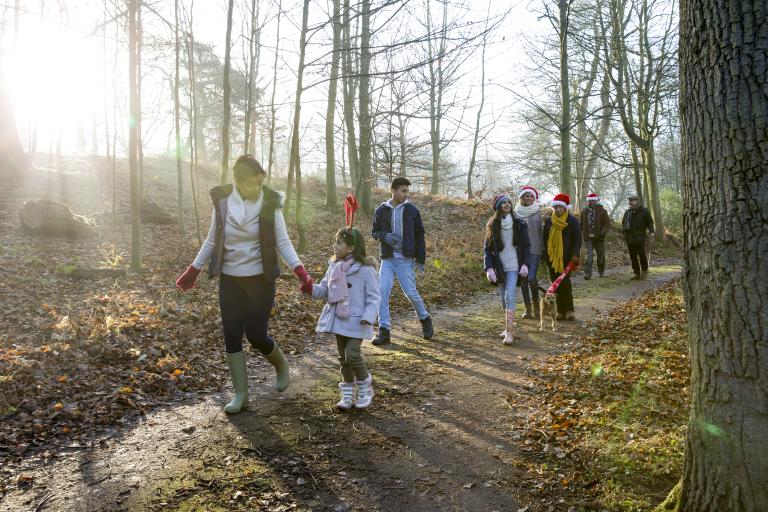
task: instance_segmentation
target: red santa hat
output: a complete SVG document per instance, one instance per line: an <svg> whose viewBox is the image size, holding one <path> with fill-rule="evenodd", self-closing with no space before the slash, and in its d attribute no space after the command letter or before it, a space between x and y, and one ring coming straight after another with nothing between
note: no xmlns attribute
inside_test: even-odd
<svg viewBox="0 0 768 512"><path fill-rule="evenodd" d="M586 201L588 202L593 201L598 202L599 200L599 196L595 193L591 193L586 196Z"/></svg>
<svg viewBox="0 0 768 512"><path fill-rule="evenodd" d="M531 193L538 202L539 196L538 192L534 187L530 186L526 185L526 186L521 187L518 193L518 199L521 199L523 195L527 193Z"/></svg>
<svg viewBox="0 0 768 512"><path fill-rule="evenodd" d="M553 207L558 206L562 206L566 208L570 208L570 197L566 194L560 193L555 195L550 205Z"/></svg>

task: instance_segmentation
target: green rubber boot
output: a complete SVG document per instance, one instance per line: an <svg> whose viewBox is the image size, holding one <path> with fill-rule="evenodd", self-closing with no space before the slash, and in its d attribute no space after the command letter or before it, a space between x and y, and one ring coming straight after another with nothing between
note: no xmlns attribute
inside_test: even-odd
<svg viewBox="0 0 768 512"><path fill-rule="evenodd" d="M276 387L277 391L281 392L287 389L290 383L289 367L288 362L279 346L275 343L273 350L271 353L265 356L268 361L276 368Z"/></svg>
<svg viewBox="0 0 768 512"><path fill-rule="evenodd" d="M224 407L224 412L228 414L234 414L239 413L242 409L247 407L248 401L248 380L245 356L244 351L235 353L227 354L235 395L233 399Z"/></svg>

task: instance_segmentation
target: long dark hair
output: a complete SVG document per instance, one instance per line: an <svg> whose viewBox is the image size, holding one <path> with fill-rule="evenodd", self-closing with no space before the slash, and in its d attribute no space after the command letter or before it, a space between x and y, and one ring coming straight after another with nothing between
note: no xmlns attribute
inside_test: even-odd
<svg viewBox="0 0 768 512"><path fill-rule="evenodd" d="M355 248L351 254L354 259L359 262L364 264L368 263L366 251L365 241L362 234L358 229L346 227L339 230L336 234L336 240L341 241L347 245ZM335 261L335 254L333 258Z"/></svg>

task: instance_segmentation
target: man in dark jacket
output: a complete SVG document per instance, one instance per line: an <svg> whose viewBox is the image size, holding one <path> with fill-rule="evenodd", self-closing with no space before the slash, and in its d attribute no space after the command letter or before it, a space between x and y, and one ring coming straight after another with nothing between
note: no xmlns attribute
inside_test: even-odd
<svg viewBox="0 0 768 512"><path fill-rule="evenodd" d="M605 263L605 239L610 227L610 219L608 214L599 201L598 194L592 193L586 196L587 207L582 210L580 217L583 238L585 246L586 258L584 270L584 279L591 280L593 263L593 251L597 251L597 268L600 277L604 277Z"/></svg>
<svg viewBox="0 0 768 512"><path fill-rule="evenodd" d="M567 209L571 201L567 194L560 193L555 196L551 204L554 211L551 217L545 221L543 232L542 259L547 263L551 281L556 280L568 264L572 262L578 265L581 246L581 227L578 219L569 213ZM574 320L575 318L571 279L570 272L561 283L557 291L556 302L557 300L558 320Z"/></svg>
<svg viewBox="0 0 768 512"><path fill-rule="evenodd" d="M424 339L430 339L433 335L433 326L428 312L416 288L415 273L424 271L426 254L423 223L418 208L408 201L410 181L403 177L393 179L391 186L392 197L377 208L374 215L372 227L372 237L380 243L381 268L379 274L379 281L381 296L379 315L379 333L373 341L374 346L390 343L391 320L389 306L389 300L395 277L413 306L421 323Z"/></svg>
<svg viewBox="0 0 768 512"><path fill-rule="evenodd" d="M634 195L628 198L629 207L624 214L622 221L622 226L630 257L634 274L633 279L637 280L646 278L648 271L648 262L645 249L646 231L648 232L648 237L652 240L655 236L653 219L649 211L640 204L640 200L638 196Z"/></svg>

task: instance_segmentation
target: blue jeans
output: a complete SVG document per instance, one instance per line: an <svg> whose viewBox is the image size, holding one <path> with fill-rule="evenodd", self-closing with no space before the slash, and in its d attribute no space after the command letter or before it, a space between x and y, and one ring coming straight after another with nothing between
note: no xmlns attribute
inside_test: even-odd
<svg viewBox="0 0 768 512"><path fill-rule="evenodd" d="M498 284L503 309L515 311L516 294L518 275L518 271L505 272L505 282Z"/></svg>
<svg viewBox="0 0 768 512"><path fill-rule="evenodd" d="M417 290L415 279L415 260L411 258L393 258L382 259L379 275L380 292L381 296L379 315L379 326L391 330L391 322L389 300L396 276L402 290L410 301L418 316L419 320L423 320L430 316Z"/></svg>
<svg viewBox="0 0 768 512"><path fill-rule="evenodd" d="M537 272L538 266L540 259L540 255L536 254L529 254L529 260L530 264L528 277L524 279L521 287L523 299L525 304L528 305L532 303L531 298L532 296L534 304L538 303L539 293L538 287Z"/></svg>

